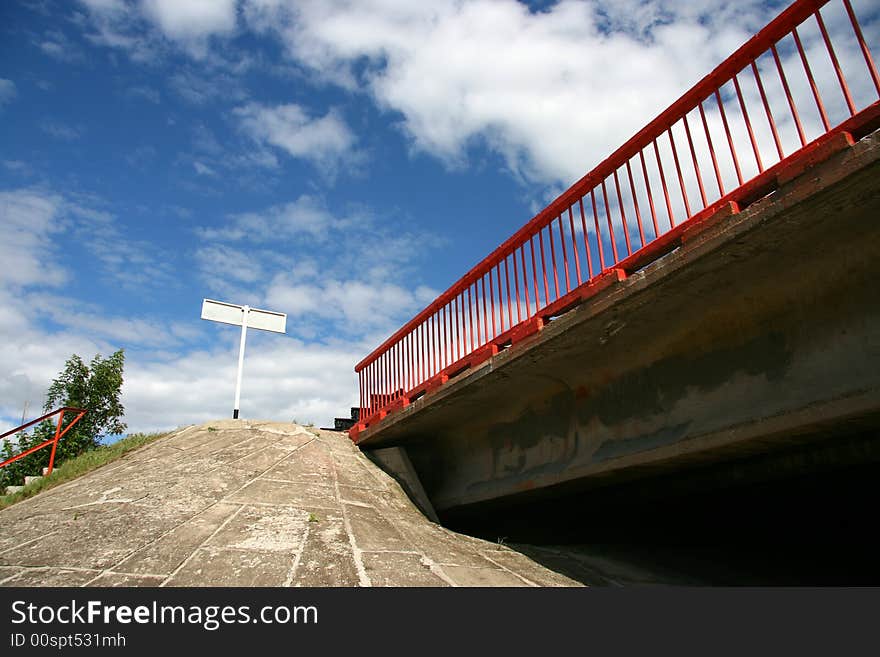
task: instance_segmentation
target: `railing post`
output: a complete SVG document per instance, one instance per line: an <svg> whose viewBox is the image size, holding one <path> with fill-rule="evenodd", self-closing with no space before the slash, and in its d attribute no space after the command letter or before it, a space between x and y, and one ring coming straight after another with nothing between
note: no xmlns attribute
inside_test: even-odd
<svg viewBox="0 0 880 657"><path fill-rule="evenodd" d="M52 471L58 443L60 437L62 424L65 411L63 408L60 413L52 448L48 468L46 474L46 476L50 475Z"/></svg>

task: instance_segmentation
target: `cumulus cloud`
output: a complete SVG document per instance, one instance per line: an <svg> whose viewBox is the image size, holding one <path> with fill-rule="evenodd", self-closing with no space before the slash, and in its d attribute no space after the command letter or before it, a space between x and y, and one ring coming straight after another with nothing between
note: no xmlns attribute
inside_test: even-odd
<svg viewBox="0 0 880 657"><path fill-rule="evenodd" d="M175 39L184 39L201 38L215 34L225 34L234 30L236 25L236 0L188 0L184 2L177 0L142 0L142 8L145 15L151 20L169 37Z"/></svg>
<svg viewBox="0 0 880 657"><path fill-rule="evenodd" d="M53 241L73 235L88 223L90 234L100 240L108 252L116 252L113 214L78 199L40 189L0 190L0 220L7 232L0 246L0 258L5 265L0 272L0 335L0 424L5 429L17 424L26 403L32 418L42 406L46 388L73 352L88 360L96 353L107 355L122 347L127 353L122 398L130 431L156 430L228 416L232 405L238 338L235 332L200 320L196 309L190 318L171 322L153 317L116 315L73 295L65 285L75 273L54 262ZM369 346L356 338L344 343L326 339L311 342L287 336L262 336L255 330L248 344L242 400L243 416L288 421L294 419L326 424L357 401L357 391L352 365ZM217 248L200 256L250 283L259 279L261 269L251 269L247 260L235 260L236 250ZM135 253L123 253L127 268L142 271L146 263L130 259Z"/></svg>
<svg viewBox="0 0 880 657"><path fill-rule="evenodd" d="M92 25L96 31L89 35L89 39L97 44L126 50L135 61L151 61L162 53L168 43L174 44L198 59L204 59L209 52L209 42L211 38L229 36L235 33L237 20L236 0L140 0L136 3L123 0L79 0L86 6Z"/></svg>
<svg viewBox="0 0 880 657"><path fill-rule="evenodd" d="M231 215L229 223L221 227L203 228L199 230L200 236L207 240L244 241L263 243L301 235L307 235L317 239L323 238L331 228L339 227L341 219L337 219L318 198L307 194L301 196L294 201L274 206L260 212L250 212Z"/></svg>
<svg viewBox="0 0 880 657"><path fill-rule="evenodd" d="M126 50L133 61L146 62L155 59L158 47L151 35L145 34L142 29L144 19L137 6L125 0L80 0L87 10L91 27L96 30L85 35L87 39L97 45Z"/></svg>
<svg viewBox="0 0 880 657"><path fill-rule="evenodd" d="M293 157L310 161L319 167L325 174L334 175L339 168L359 157L356 151L356 138L337 110L331 110L323 116L314 117L303 107L297 104L269 106L253 102L233 111L240 121L241 129L257 142L277 147Z"/></svg>
<svg viewBox="0 0 880 657"><path fill-rule="evenodd" d="M404 117L400 124L416 149L433 154L453 166L465 162L471 145L482 143L502 156L510 170L539 182L568 182L580 176L723 58L767 20L768 9L753 0L726 7L717 3L627 2L619 4L564 0L538 13L513 0L444 1L428 3L382 0L355 3L308 0L294 4L275 0L245 0L243 14L252 28L277 34L293 58L340 85L364 88L380 106Z"/></svg>
<svg viewBox="0 0 880 657"><path fill-rule="evenodd" d="M324 277L308 283L303 283L296 277L283 273L274 278L266 292L266 302L273 307L283 308L285 312L295 317L306 315L348 323L355 322L359 331L364 332L380 327L386 329L398 318L413 314L424 306L437 295L437 291L420 285L414 289L390 282L365 280L360 278L340 279Z"/></svg>
<svg viewBox="0 0 880 657"><path fill-rule="evenodd" d="M0 286L8 290L37 285L60 286L67 278L66 272L53 262L53 256L56 251L52 237L63 229L63 220L61 215L62 199L58 196L30 190L0 191L0 222L4 227L4 236L0 243L0 259L3 263L0 273Z"/></svg>
<svg viewBox="0 0 880 657"><path fill-rule="evenodd" d="M314 344L283 335L262 335L256 330L249 333L245 362L241 405L243 417L306 422L310 421L326 426L334 416L347 413L349 407L357 404L357 387L352 365L360 357L364 347L358 344ZM131 428L166 428L231 416L237 364L238 335L232 327L215 325L217 336L224 336L223 345L208 351L193 352L179 357L151 363L133 363L127 368L123 399L127 409L127 420Z"/></svg>
<svg viewBox="0 0 880 657"><path fill-rule="evenodd" d="M286 313L297 319L290 329L303 339L321 340L331 335L369 345L380 339L437 295L437 291L420 284L419 267L430 251L444 243L430 233L413 230L406 218L384 215L381 219L368 207L356 205L332 209L322 197L305 194L292 201L249 212L232 214L222 223L196 229L202 245L195 256L201 279L207 286L208 294Z"/></svg>
<svg viewBox="0 0 880 657"><path fill-rule="evenodd" d="M152 329L162 329L161 323L141 318L117 318L102 316L77 316L75 324L52 332L40 326L39 318L26 301L11 295L0 285L0 301L6 311L0 316L0 329L6 337L0 344L0 427L4 430L18 424L25 402L29 405L28 417L36 416L43 404L45 391L71 354L76 353L88 360L98 352L106 356L122 346L127 352L122 397L129 431L154 431L231 416L237 361L238 335L231 327L202 322L194 312L191 322L164 328L163 335L172 339L180 333L204 332L202 348L143 352L129 348L138 337L148 339ZM318 423L325 426L357 402L357 386L352 366L369 347L363 343L315 343L276 334L263 336L256 330L249 334L245 364L241 406L243 417Z"/></svg>

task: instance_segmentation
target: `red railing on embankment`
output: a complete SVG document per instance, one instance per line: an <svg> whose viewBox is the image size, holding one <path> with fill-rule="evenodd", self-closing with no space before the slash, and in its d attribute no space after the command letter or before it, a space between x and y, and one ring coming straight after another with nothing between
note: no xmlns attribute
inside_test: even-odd
<svg viewBox="0 0 880 657"><path fill-rule="evenodd" d="M353 439L366 427L444 383L449 378L491 357L500 349L540 330L544 323L675 248L686 230L739 209L771 192L782 178L789 178L807 166L813 154L840 141L864 135L880 124L880 80L867 42L850 0L798 0L593 170L577 182L357 365L360 391L360 421L349 431Z"/></svg>
<svg viewBox="0 0 880 657"><path fill-rule="evenodd" d="M59 440L86 414L88 410L72 407L62 407L0 435L0 442L9 436L13 435L49 418L57 414L59 416L54 437L0 463L1 468L41 449L51 445L52 449L46 474L51 474ZM63 417L66 412L77 413L76 417L62 430Z"/></svg>

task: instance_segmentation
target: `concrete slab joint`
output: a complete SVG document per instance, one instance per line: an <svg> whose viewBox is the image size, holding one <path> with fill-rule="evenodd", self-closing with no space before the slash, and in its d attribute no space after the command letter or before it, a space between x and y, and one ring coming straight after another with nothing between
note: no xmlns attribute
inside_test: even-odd
<svg viewBox="0 0 880 657"><path fill-rule="evenodd" d="M221 420L175 432L79 478L49 489L0 511L0 586L406 586L577 585L577 583L501 546L450 532L429 521L412 503L398 483L364 456L343 433L272 422ZM394 463L407 463L404 452Z"/></svg>

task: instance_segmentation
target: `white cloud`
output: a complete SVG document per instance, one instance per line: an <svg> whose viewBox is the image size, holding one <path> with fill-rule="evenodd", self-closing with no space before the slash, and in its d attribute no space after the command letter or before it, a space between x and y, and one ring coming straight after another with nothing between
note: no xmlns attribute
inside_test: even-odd
<svg viewBox="0 0 880 657"><path fill-rule="evenodd" d="M316 239L322 239L331 228L336 228L345 220L336 218L316 197L309 195L302 195L294 201L274 206L260 212L251 212L232 215L228 224L218 228L204 228L199 231L200 236L207 240L236 241L246 241L258 243L270 242L299 235L308 235Z"/></svg>
<svg viewBox="0 0 880 657"><path fill-rule="evenodd" d="M46 32L42 40L36 43L43 53L57 60L70 63L84 60L84 55L81 50L68 39L64 33L56 30L51 30Z"/></svg>
<svg viewBox="0 0 880 657"><path fill-rule="evenodd" d="M17 93L16 86L12 80L0 78L0 107L12 101L16 97Z"/></svg>
<svg viewBox="0 0 880 657"><path fill-rule="evenodd" d="M299 338L316 340L331 335L371 345L428 303L438 292L419 284L420 277L416 265L428 251L442 243L430 233L413 233L405 217L384 216L381 221L368 208L357 206L331 210L318 196L302 195L294 201L251 212L230 215L225 224L200 228L197 232L203 245L197 252L195 261L209 294L287 313L295 319L296 334ZM358 262L357 269L352 269L349 262Z"/></svg>
<svg viewBox="0 0 880 657"><path fill-rule="evenodd" d="M10 428L18 424L25 402L29 403L29 418L37 417L44 402L45 391L52 380L59 372L72 353L91 356L99 352L110 353L107 344L82 335L63 332L49 334L39 329L36 324L38 320L27 300L0 285L0 302L5 310L0 316L0 332L5 337L0 343L0 426L4 423Z"/></svg>
<svg viewBox="0 0 880 657"><path fill-rule="evenodd" d="M144 14L152 21L170 38L183 40L206 37L215 34L227 34L236 28L236 0L142 0L141 4Z"/></svg>
<svg viewBox="0 0 880 657"><path fill-rule="evenodd" d="M237 298L252 298L253 294L246 292L258 286L261 281L266 280L265 264L261 260L259 254L252 251L216 243L209 243L195 250L195 261L202 279L212 293L219 293Z"/></svg>
<svg viewBox="0 0 880 657"><path fill-rule="evenodd" d="M88 360L97 353L108 355L120 347L127 348L122 399L129 431L159 430L231 416L237 358L238 336L234 328L202 322L195 314L190 325L172 326L170 333L200 331L213 335L201 349L172 352L154 352L149 356L127 349L131 334L149 330L149 322L96 317L90 321L110 323L118 335L98 339L91 325L83 324L52 333L41 328L23 300L8 295L0 286L0 301L6 311L0 316L0 329L6 337L0 344L0 429L10 428L19 422L24 404L29 403L28 417L39 416L47 387L73 352ZM272 335L262 336L255 330L248 335L241 405L243 417L318 423L325 426L357 402L357 385L352 367L369 346L364 343L340 344L308 343L288 336Z"/></svg>
<svg viewBox="0 0 880 657"><path fill-rule="evenodd" d="M2 163L4 167L10 171L23 176L29 176L33 174L33 168L27 163L20 160L3 160Z"/></svg>
<svg viewBox="0 0 880 657"><path fill-rule="evenodd" d="M98 339L133 347L168 348L180 346L187 341L199 337L198 327L191 327L179 322L169 322L153 318L113 316L101 312L101 308L83 300L55 294L32 293L27 295L27 304L33 316L49 319L66 330L87 335L93 340Z"/></svg>
<svg viewBox="0 0 880 657"><path fill-rule="evenodd" d="M247 98L247 93L238 78L229 75L216 72L210 75L199 74L190 69L175 73L169 77L168 83L172 90L188 103L197 106L203 106L209 103L220 101L229 102L241 102Z"/></svg>
<svg viewBox="0 0 880 657"><path fill-rule="evenodd" d="M96 12L107 13L124 12L127 8L125 0L79 0L91 10Z"/></svg>
<svg viewBox="0 0 880 657"><path fill-rule="evenodd" d="M217 176L217 172L207 165L203 163L198 161L194 161L193 166L197 174L202 176L215 177Z"/></svg>
<svg viewBox="0 0 880 657"><path fill-rule="evenodd" d="M143 33L142 27L143 19L139 10L133 5L125 0L79 0L87 9L91 25L96 31L86 35L87 39L96 45L124 49L135 62L148 62L154 60L159 49L151 36Z"/></svg>
<svg viewBox="0 0 880 657"><path fill-rule="evenodd" d="M136 86L130 87L125 93L127 97L136 101L146 101L155 104L159 104L161 101L161 96L158 90L145 85Z"/></svg>
<svg viewBox="0 0 880 657"><path fill-rule="evenodd" d="M70 280L70 272L62 265L64 239L73 238L83 244L94 258L93 266L97 265L121 287L136 288L142 295L155 288L166 290L178 284L168 254L158 253L150 244L129 239L121 234L113 216L106 211L93 207L94 199L60 195L40 189L0 190L0 221L6 230L4 240L0 242L0 261L7 263L0 272L0 286L8 290L43 287L57 288Z"/></svg>
<svg viewBox="0 0 880 657"><path fill-rule="evenodd" d="M37 285L58 286L67 280L66 272L52 261L56 251L52 236L63 229L60 209L63 201L58 197L28 190L0 191L0 223L4 228L3 238L0 242L0 287L8 290Z"/></svg>
<svg viewBox="0 0 880 657"><path fill-rule="evenodd" d="M414 289L385 281L373 281L362 278L338 279L324 275L311 282L303 283L299 278L283 272L273 279L266 293L266 304L294 317L307 316L313 318L331 319L343 325L354 325L358 333L363 334L376 329L389 330L399 318L414 314L437 296L437 291L421 286Z"/></svg>
<svg viewBox="0 0 880 657"><path fill-rule="evenodd" d="M108 355L120 347L127 351L123 390L126 419L131 431L163 429L230 415L238 339L236 333L200 320L195 310L191 318L172 322L150 317L110 315L60 286L68 279L68 272L53 263L53 240L75 234L79 223L88 222L91 232L101 233L100 225L113 227L114 219L109 213L55 193L32 189L0 191L0 220L6 232L0 247L0 260L5 264L0 273L0 386L0 424L8 428L16 425L27 402L29 418L39 414L49 382L59 373L73 352L88 360L97 353ZM249 339L242 400L242 415L288 421L294 419L326 424L357 401L357 392L352 365L367 348L365 343L306 342L286 336L262 337L255 331ZM234 250L216 251L202 255L252 281L256 272L242 274L242 263L231 260ZM142 270L144 263L126 257L129 269ZM198 338L199 350L186 347ZM100 239L116 239L111 231Z"/></svg>
<svg viewBox="0 0 880 657"><path fill-rule="evenodd" d="M307 0L294 4L268 0L246 0L243 14L254 29L276 31L294 58L340 84L350 86L355 79L380 106L403 115L401 125L415 147L454 165L464 162L475 139L501 154L512 171L543 182L571 181L579 177L740 44L772 14L756 0L724 8L718 3L626 2L621 5L565 0L537 14L514 0L447 1L427 3L386 0L353 3Z"/></svg>
<svg viewBox="0 0 880 657"><path fill-rule="evenodd" d="M331 110L323 117L312 117L302 106L295 104L278 105L273 107L255 103L251 103L235 110L243 130L255 140L281 149L293 157L308 160L317 165L323 172L332 176L340 166L350 164L361 158L355 150L356 138L336 110Z"/></svg>
<svg viewBox="0 0 880 657"><path fill-rule="evenodd" d="M83 128L79 126L73 126L54 120L44 120L39 126L41 130L52 137L65 141L74 141L82 138Z"/></svg>
<svg viewBox="0 0 880 657"><path fill-rule="evenodd" d="M364 345L332 345L309 343L284 335L261 335L256 331L249 333L243 377L241 408L243 417L306 422L310 421L327 427L334 416L347 415L349 407L357 405L357 386L352 364L362 355ZM217 325L217 334L225 336L224 344L208 352L196 352L157 362L132 362L126 369L123 400L127 408L126 418L131 428L150 429L166 428L231 416L237 363L238 337L233 327Z"/></svg>

